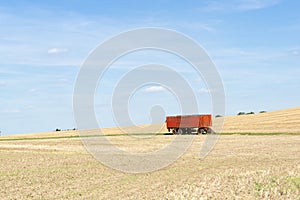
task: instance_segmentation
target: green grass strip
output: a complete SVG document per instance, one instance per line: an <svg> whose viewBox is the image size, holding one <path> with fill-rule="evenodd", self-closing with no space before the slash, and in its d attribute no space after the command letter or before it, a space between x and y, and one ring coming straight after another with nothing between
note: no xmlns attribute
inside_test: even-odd
<svg viewBox="0 0 300 200"><path fill-rule="evenodd" d="M45 137L39 137L25 138L27 137L21 138L0 138L0 141L19 141L34 140L38 140L57 139L66 139L79 138L98 137L106 137L121 136L140 135L174 135L171 133L136 133L132 134L114 134L96 135L83 135L63 136ZM284 133L280 132L268 133L261 133L241 132L238 132L234 133L222 133L219 135L246 135L255 136L278 135L300 135L300 132L296 133Z"/></svg>

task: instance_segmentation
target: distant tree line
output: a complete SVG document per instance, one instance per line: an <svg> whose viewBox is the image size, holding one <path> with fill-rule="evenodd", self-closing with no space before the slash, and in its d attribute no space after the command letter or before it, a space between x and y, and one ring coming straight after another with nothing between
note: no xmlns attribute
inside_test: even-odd
<svg viewBox="0 0 300 200"><path fill-rule="evenodd" d="M67 131L78 130L75 128L71 129L67 129L61 130L63 129L56 128L55 130L56 132L61 131Z"/></svg>
<svg viewBox="0 0 300 200"><path fill-rule="evenodd" d="M238 117L240 115L247 115L254 114L256 113L252 111L250 112L239 112L237 113ZM261 111L258 113L266 113L266 111Z"/></svg>

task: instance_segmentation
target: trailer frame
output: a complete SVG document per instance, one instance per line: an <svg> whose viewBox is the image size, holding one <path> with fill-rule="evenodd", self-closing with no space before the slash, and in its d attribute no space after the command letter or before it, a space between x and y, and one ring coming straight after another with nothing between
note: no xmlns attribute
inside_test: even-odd
<svg viewBox="0 0 300 200"><path fill-rule="evenodd" d="M210 114L204 114L200 115L187 115L167 116L166 119L166 126L169 132L173 131L171 132L174 134L194 134L196 131L196 134L209 134L214 133L211 127L212 125L212 115Z"/></svg>

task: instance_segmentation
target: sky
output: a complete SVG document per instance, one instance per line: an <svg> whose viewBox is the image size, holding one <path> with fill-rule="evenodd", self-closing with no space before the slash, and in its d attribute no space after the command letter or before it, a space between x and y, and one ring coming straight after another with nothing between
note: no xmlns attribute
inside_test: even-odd
<svg viewBox="0 0 300 200"><path fill-rule="evenodd" d="M226 97L226 115L235 115L240 111L248 112L271 111L298 106L300 101L300 24L299 1L278 0L180 1L163 0L159 1L89 1L69 0L51 1L17 0L6 1L0 0L0 130L2 135L52 131L56 129L71 129L76 127L73 109L73 92L76 79L82 65L92 51L104 41L125 31L146 27L155 27L175 30L191 38L203 47L214 63L222 78ZM101 122L100 127L116 127L110 104L114 88L119 79L135 67L149 63L158 63L171 66L183 76L192 86L197 98L201 113L211 113L212 109L210 91L201 78L191 70L189 65L181 59L168 53L152 51L142 51L128 55L112 64L98 86L95 96L95 112ZM159 84L141 86L127 102L131 118L135 124L151 123L150 113L152 105L161 105L166 115L180 114L180 106L173 95Z"/></svg>

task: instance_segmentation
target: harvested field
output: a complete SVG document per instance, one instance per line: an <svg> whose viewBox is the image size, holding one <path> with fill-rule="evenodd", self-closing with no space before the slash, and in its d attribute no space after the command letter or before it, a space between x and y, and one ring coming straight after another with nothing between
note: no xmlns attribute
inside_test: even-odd
<svg viewBox="0 0 300 200"><path fill-rule="evenodd" d="M168 167L151 173L141 174L128 174L105 167L91 156L85 149L78 138L6 141L0 141L1 177L0 199L139 199L143 198L150 199L255 199L299 199L300 189L300 153L299 149L300 135L249 136L243 135L229 135L221 136L213 151L203 160L199 159L198 155L205 136L200 135L196 138L187 152L178 160ZM165 136L161 135L147 140L137 140L122 136L112 136L115 142L128 150L132 149L143 151L146 143L150 150L156 148L163 143L167 143L176 136Z"/></svg>
<svg viewBox="0 0 300 200"><path fill-rule="evenodd" d="M200 150L205 138L210 136L198 135L184 155L171 165L163 169L151 173L137 174L128 174L111 169L98 162L85 148L76 131L65 131L0 137L0 186L0 199L276 199L300 199L300 148L300 107L291 109L252 115L225 117L223 132L232 134L221 136L212 152L203 160L199 159ZM125 135L117 128L101 129L111 143L126 151L137 153L153 152L169 144L176 136L170 135L143 136ZM166 132L162 124L158 124L144 129L146 133L159 129L162 133ZM124 127L126 131L133 134L140 133L141 128L131 127ZM99 136L99 129L85 131L87 136ZM254 133L254 135L242 135L233 133ZM98 148L106 148L100 144ZM180 137L193 137L181 135Z"/></svg>
<svg viewBox="0 0 300 200"><path fill-rule="evenodd" d="M222 132L225 133L281 133L300 134L300 107L293 108L270 112L249 115L235 116L228 116L223 118L213 118L213 124L217 124L224 120ZM127 133L131 134L140 133L151 133L155 132L162 133L168 133L165 124L155 124L153 125L142 125L138 127L122 127L122 129L118 128L105 128L101 129L102 133L106 135L115 135ZM65 137L69 137L78 136L78 131L69 131L50 132L42 133L24 134L9 136L2 136L0 139L11 139L26 138ZM88 131L85 131L85 135L98 135L100 131L96 130L92 130Z"/></svg>
<svg viewBox="0 0 300 200"><path fill-rule="evenodd" d="M283 133L300 133L300 107L293 108L276 111L263 113L249 115L233 116L229 116L224 118L224 124L222 132L229 133ZM216 118L214 123L216 123L221 119Z"/></svg>

